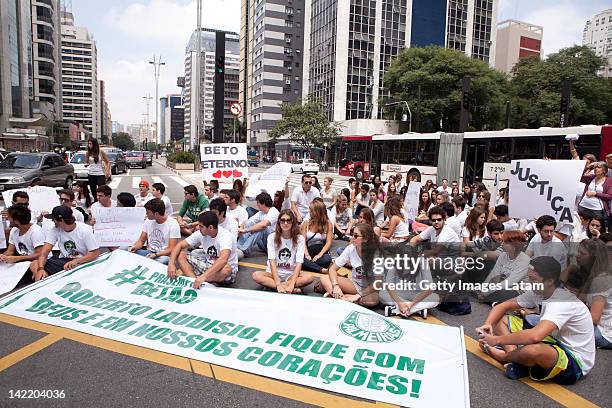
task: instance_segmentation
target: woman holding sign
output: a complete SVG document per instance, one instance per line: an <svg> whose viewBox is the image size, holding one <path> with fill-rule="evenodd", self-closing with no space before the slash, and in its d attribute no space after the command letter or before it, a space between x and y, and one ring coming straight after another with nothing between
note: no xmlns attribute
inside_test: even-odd
<svg viewBox="0 0 612 408"><path fill-rule="evenodd" d="M300 288L309 284L314 280L312 275L301 271L304 259L305 247L305 240L301 233L294 214L290 209L281 210L276 227L275 232L268 236L267 241L268 264L265 272L254 272L252 276L255 282L263 286L276 290L280 293L302 293Z"/></svg>
<svg viewBox="0 0 612 408"><path fill-rule="evenodd" d="M612 178L607 177L608 167L605 162L594 162L586 168L581 180L585 185L581 200L578 209L588 213L591 217L598 216L606 218L610 216L610 212L609 201L612 200Z"/></svg>
<svg viewBox="0 0 612 408"><path fill-rule="evenodd" d="M110 177L110 163L108 157L104 151L100 149L97 139L93 138L90 138L87 145L86 162L85 166L88 167L88 179L90 188L94 201L97 201L97 187L105 184L106 180Z"/></svg>

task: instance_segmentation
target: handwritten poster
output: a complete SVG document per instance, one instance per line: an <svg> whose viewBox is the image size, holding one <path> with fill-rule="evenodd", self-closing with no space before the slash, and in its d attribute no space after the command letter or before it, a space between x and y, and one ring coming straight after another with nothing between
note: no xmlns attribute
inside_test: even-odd
<svg viewBox="0 0 612 408"><path fill-rule="evenodd" d="M100 247L129 246L136 242L141 233L145 219L146 211L144 207L115 207L111 208L99 208L93 211L93 215L95 219L94 230L94 235Z"/></svg>
<svg viewBox="0 0 612 408"><path fill-rule="evenodd" d="M247 147L246 143L203 144L200 145L201 163L203 179L208 181L213 180L217 180L221 183L230 183L235 179L241 179L249 177L249 167L247 159Z"/></svg>

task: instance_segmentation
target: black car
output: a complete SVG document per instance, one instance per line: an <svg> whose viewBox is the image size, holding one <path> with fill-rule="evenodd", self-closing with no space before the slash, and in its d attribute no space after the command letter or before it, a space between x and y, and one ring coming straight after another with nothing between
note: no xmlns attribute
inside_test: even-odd
<svg viewBox="0 0 612 408"><path fill-rule="evenodd" d="M72 165L68 164L64 161L63 157L55 153L26 153L17 152L13 153L9 153L6 157L0 164L0 191L28 187L33 179L40 177L44 185L52 187L71 187L74 179L74 169Z"/></svg>
<svg viewBox="0 0 612 408"><path fill-rule="evenodd" d="M117 152L106 152L111 165L111 174L126 173L128 168L125 157L124 157L123 153Z"/></svg>

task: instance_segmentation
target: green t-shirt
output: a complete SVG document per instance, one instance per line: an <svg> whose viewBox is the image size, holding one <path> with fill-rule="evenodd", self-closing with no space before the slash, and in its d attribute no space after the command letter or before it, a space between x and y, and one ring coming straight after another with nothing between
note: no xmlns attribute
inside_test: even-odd
<svg viewBox="0 0 612 408"><path fill-rule="evenodd" d="M179 212L179 216L184 217L186 216L194 222L197 221L197 217L201 212L209 207L209 202L207 198L201 193L199 193L194 203L185 199Z"/></svg>

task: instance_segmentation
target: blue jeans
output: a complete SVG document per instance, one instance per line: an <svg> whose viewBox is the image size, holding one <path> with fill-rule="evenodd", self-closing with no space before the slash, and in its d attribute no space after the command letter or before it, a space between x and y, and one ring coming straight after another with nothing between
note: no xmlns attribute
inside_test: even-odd
<svg viewBox="0 0 612 408"><path fill-rule="evenodd" d="M315 262L304 258L303 263L303 270L307 271L316 272L320 273L323 268L327 268L331 265L332 260L331 256L327 253L326 253Z"/></svg>
<svg viewBox="0 0 612 408"><path fill-rule="evenodd" d="M603 336L598 326L594 327L595 340L595 344L597 348L606 349L612 349L612 342L610 342L604 337Z"/></svg>
<svg viewBox="0 0 612 408"><path fill-rule="evenodd" d="M269 233L267 227L262 230L255 232L245 232L238 240L237 245L237 249L240 249L243 253L247 257L250 251L256 248L263 252L267 254L267 240ZM244 223L244 229L250 228L258 223L260 221L249 219Z"/></svg>
<svg viewBox="0 0 612 408"><path fill-rule="evenodd" d="M250 207L246 207L246 210L248 214L249 218L256 214L258 211L257 209Z"/></svg>
<svg viewBox="0 0 612 408"><path fill-rule="evenodd" d="M169 261L169 256L160 256L153 259L157 262L166 265L168 265ZM148 255L154 253L154 252L147 249L140 249L135 252L138 255L146 257Z"/></svg>

